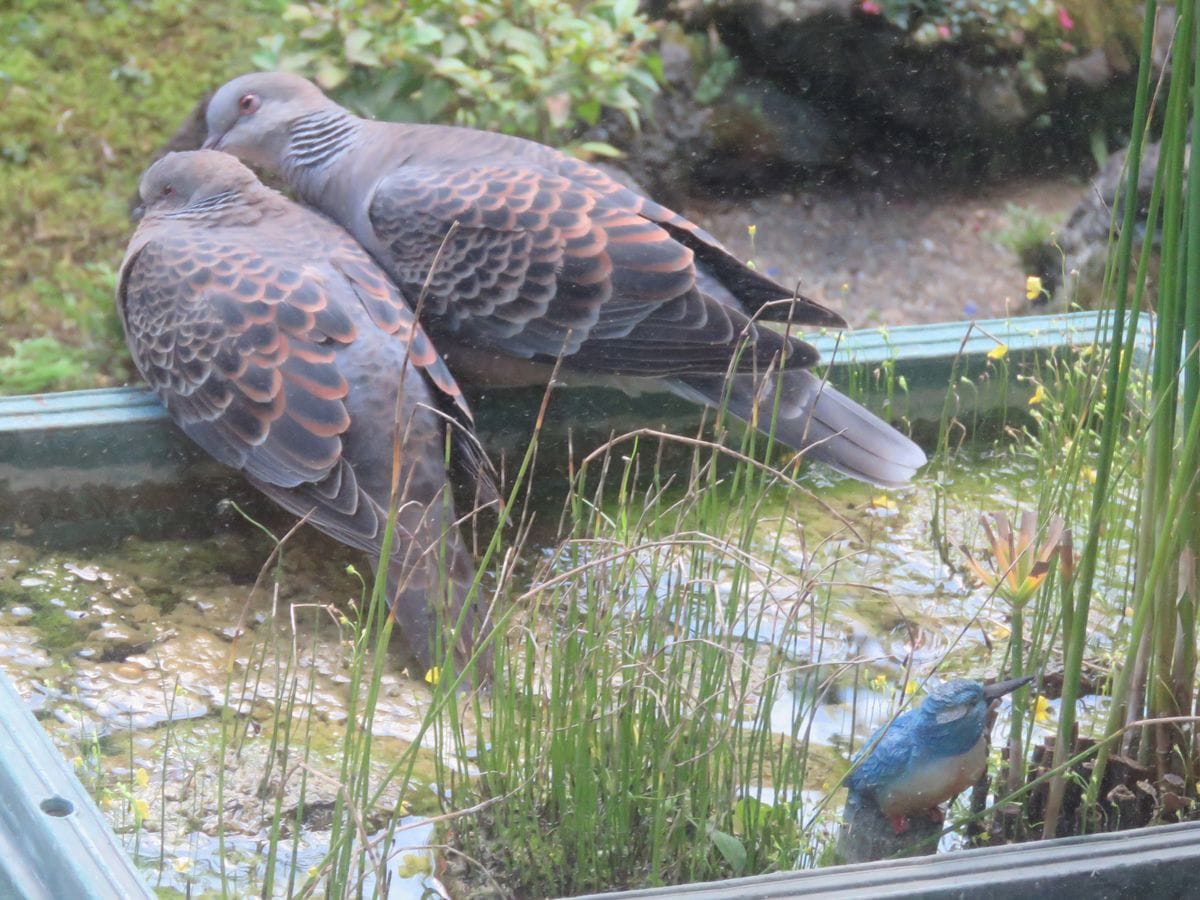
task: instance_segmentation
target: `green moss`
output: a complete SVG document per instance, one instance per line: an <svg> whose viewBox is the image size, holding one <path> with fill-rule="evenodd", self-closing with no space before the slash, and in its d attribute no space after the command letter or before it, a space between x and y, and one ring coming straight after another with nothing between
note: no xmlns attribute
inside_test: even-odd
<svg viewBox="0 0 1200 900"><path fill-rule="evenodd" d="M139 176L157 148L173 133L204 91L251 67L258 36L275 31L282 6L277 0L141 0L17 0L0 8L0 334L0 393L102 385L125 381L131 374L113 304L113 283L130 231L128 208ZM43 341L33 345L18 343L33 338Z"/></svg>
<svg viewBox="0 0 1200 900"><path fill-rule="evenodd" d="M93 626L68 613L86 607L86 597L76 581L62 572L57 566L41 566L35 571L25 573L23 577L0 579L0 610L10 610L16 607L27 607L31 612L27 619L20 619L21 623L32 626L39 634L38 644L50 652L65 653L77 646Z"/></svg>

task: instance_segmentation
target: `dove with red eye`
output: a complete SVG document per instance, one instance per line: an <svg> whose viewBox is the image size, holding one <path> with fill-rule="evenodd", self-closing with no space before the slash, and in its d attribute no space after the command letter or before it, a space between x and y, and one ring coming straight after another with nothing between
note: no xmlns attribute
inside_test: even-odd
<svg viewBox="0 0 1200 900"><path fill-rule="evenodd" d="M819 358L815 348L765 320L814 327L845 327L839 314L785 288L734 257L701 227L580 160L533 141L466 128L373 121L353 116L300 76L270 71L241 76L220 87L206 108L207 146L219 148L282 178L302 200L338 221L363 244L413 304L420 296L422 321L458 379L479 384L546 384L560 359L559 378L568 385L603 383L634 391L664 389L694 402L723 407L782 443L855 478L884 486L906 483L927 460L912 441L808 371Z"/></svg>

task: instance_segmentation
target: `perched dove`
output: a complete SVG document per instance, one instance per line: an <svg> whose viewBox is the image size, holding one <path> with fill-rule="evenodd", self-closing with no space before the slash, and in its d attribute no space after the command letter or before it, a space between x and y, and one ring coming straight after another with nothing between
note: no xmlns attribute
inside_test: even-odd
<svg viewBox="0 0 1200 900"><path fill-rule="evenodd" d="M117 304L135 364L185 433L219 461L237 469L270 498L343 543L367 552L378 567L390 499L398 497L397 529L389 570L389 591L408 655L420 678L430 667L435 616L444 611L456 622L475 570L455 526L446 466L446 443L450 442L452 463L488 499L494 495L488 464L473 439L471 415L452 376L395 287L361 247L336 224L267 188L236 158L209 150L169 154L146 170L139 188L145 211L122 262ZM472 610L455 651L462 657L481 623Z"/></svg>
<svg viewBox="0 0 1200 900"><path fill-rule="evenodd" d="M819 358L814 347L759 324L762 319L844 328L840 315L793 293L740 262L700 227L610 178L598 169L541 144L504 135L454 127L376 122L352 116L304 78L284 73L255 73L233 79L218 90L207 108L208 146L224 150L282 177L301 198L338 221L362 243L412 302L422 296L421 320L459 380L490 385L546 382L558 356L567 383L604 381L640 391L648 378L693 401L720 406L765 430L774 425L776 439L853 477L883 485L903 484L927 459L909 439L805 370Z"/></svg>

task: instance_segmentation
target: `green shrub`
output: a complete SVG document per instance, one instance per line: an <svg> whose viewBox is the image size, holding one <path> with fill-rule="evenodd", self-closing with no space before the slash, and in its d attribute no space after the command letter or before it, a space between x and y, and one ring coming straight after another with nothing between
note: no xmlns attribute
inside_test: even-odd
<svg viewBox="0 0 1200 900"><path fill-rule="evenodd" d="M926 0L861 0L860 7L864 13L877 15L911 35L915 43L928 46L954 42L988 58L1017 60L1025 89L1035 95L1047 92L1045 73L1056 69L1070 59L1103 47L1111 59L1125 61L1135 50L1141 19L1141 4L1125 0Z"/></svg>
<svg viewBox="0 0 1200 900"><path fill-rule="evenodd" d="M381 0L342 0L288 5L283 18L291 32L260 40L263 48L254 61L263 68L287 68L314 78L322 87L361 113L398 121L442 121L506 132L558 143L583 126L595 124L605 107L621 112L637 125L640 99L656 90L661 61L646 49L654 31L632 0L527 0L474 0L468 3L434 0L397 4Z"/></svg>

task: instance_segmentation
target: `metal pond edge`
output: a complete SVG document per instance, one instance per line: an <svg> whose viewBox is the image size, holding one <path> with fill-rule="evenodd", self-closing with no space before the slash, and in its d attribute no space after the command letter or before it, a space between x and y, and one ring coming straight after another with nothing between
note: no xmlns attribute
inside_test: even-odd
<svg viewBox="0 0 1200 900"><path fill-rule="evenodd" d="M1082 312L1050 316L1039 316L867 329L841 334L795 332L816 347L834 375L853 367L876 367L889 362L899 374L934 361L940 373L956 365L970 371L1000 345L1004 345L1006 358L1109 340L1110 312ZM0 435L32 431L45 433L67 429L164 422L168 417L155 395L143 388L116 388L8 397L0 397ZM1134 351L1148 352L1152 342L1153 324L1150 315L1141 316ZM484 431L491 423L488 409L477 410ZM941 403L933 410L920 410L923 414L941 415ZM662 396L655 394L654 408L662 408ZM945 393L945 379L933 388Z"/></svg>
<svg viewBox="0 0 1200 900"><path fill-rule="evenodd" d="M6 677L0 671L0 897L95 900L151 898L152 894L90 797Z"/></svg>
<svg viewBox="0 0 1200 900"><path fill-rule="evenodd" d="M1024 900L1033 897L1052 897L1058 900L1116 900L1137 896L1166 900L1197 897L1200 868L1200 823L1191 822L1125 831L961 851L918 858L840 866L687 885L582 896L574 900L661 900L678 897L682 900L770 900L792 897L832 900L836 898L893 898Z"/></svg>
<svg viewBox="0 0 1200 900"><path fill-rule="evenodd" d="M45 494L47 511L32 515L93 518L91 535L115 530L113 498L121 496L146 504L147 527L153 527L161 499L147 484L178 499L214 470L170 423L156 396L143 389L121 388L0 398L0 497L14 504L0 514L0 536L16 532L21 515L30 515L23 498ZM0 670L0 897L152 897L78 780ZM999 344L1010 369L1041 353L1108 340L1109 313L1072 314L865 330L844 335L804 335L830 364L830 378L841 385L886 384L886 377L904 378L908 390L873 391L869 403L888 417L938 421L951 375L980 376ZM974 852L916 861L876 864L629 894L633 896L779 897L828 889L822 896L962 896L958 885L995 886L1002 878ZM546 427L626 428L639 416L656 423L696 415L696 407L655 394L632 398L602 388L593 393L600 399L551 403ZM1124 857L1125 848L1152 841L1164 864L1184 854L1191 866L1200 861L1200 825L1178 843L1148 835L1101 836L1067 843L1082 848L1078 870L1098 871ZM526 417L488 403L478 407L479 429L492 447L524 447L541 392L536 392ZM1002 378L978 379L975 389L956 399L955 415L980 414L1024 401ZM981 852L1030 854L1001 856L1000 867L1033 866L1067 865L1062 841ZM82 510L63 505L63 499L82 486L102 488ZM1143 356L1152 348L1152 320L1143 315L1133 352ZM1030 880L1016 893L986 893L995 897L1025 896ZM1179 830L1155 829L1155 834L1175 835Z"/></svg>

